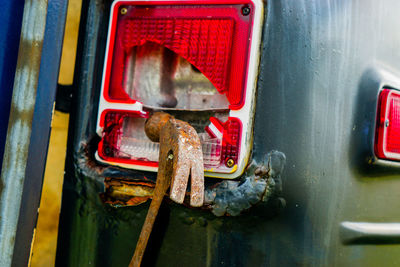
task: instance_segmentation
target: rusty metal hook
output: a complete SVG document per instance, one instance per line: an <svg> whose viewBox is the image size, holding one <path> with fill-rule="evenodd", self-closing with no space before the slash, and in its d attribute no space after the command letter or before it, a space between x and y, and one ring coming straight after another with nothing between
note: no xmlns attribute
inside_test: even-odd
<svg viewBox="0 0 400 267"><path fill-rule="evenodd" d="M160 142L159 163L156 185L154 191L153 198L147 215L132 259L129 266L140 266L155 219L164 196L171 185L170 198L177 203L183 203L190 174L191 176L190 205L196 207L202 206L204 201L204 170L202 149L200 140L195 129L186 122L177 119L166 113L160 112L156 112L146 121L145 128L146 135L154 142Z"/></svg>

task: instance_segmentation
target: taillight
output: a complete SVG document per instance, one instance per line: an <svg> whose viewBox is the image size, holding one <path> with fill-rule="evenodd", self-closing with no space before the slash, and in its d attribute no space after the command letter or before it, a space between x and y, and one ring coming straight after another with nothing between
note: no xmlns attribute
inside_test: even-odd
<svg viewBox="0 0 400 267"><path fill-rule="evenodd" d="M400 161L400 92L396 90L387 89L383 89L379 96L378 111L378 115L376 125L375 148L375 152L378 158L392 160Z"/></svg>
<svg viewBox="0 0 400 267"><path fill-rule="evenodd" d="M158 164L158 144L150 141L144 133L144 123L150 112L162 110L190 123L198 132L202 142L206 175L230 178L236 177L243 172L251 149L252 122L262 14L262 2L258 0L254 1L207 1L116 1L112 7L98 117L97 130L102 139L99 144L97 157L100 161L125 167L143 170L156 171Z"/></svg>

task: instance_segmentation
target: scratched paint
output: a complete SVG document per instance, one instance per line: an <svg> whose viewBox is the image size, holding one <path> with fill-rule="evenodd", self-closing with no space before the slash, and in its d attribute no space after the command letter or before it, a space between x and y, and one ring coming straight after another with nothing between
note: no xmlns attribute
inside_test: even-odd
<svg viewBox="0 0 400 267"><path fill-rule="evenodd" d="M10 266L13 252L17 224L27 161L27 153L29 148L31 129L40 64L42 45L44 34L47 9L47 1L43 0L28 0L25 4L22 26L20 46L14 85L6 143L1 175L1 180L4 187L0 199L0 212L2 220L0 220L0 266Z"/></svg>

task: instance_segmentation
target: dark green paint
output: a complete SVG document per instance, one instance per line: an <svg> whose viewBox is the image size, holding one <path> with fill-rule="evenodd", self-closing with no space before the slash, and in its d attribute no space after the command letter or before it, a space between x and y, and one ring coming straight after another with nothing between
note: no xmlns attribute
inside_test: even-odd
<svg viewBox="0 0 400 267"><path fill-rule="evenodd" d="M283 195L287 203L286 209L278 216L267 206L258 206L239 217L217 218L206 211L194 210L172 204L165 204L148 252L145 257L148 266L395 266L400 264L400 245L343 245L339 237L339 226L342 221L400 222L400 185L399 166L366 166L371 153L377 91L383 85L397 86L398 81L385 78L387 72L400 79L400 21L398 17L400 2L393 0L372 1L304 0L293 1L271 0L266 4L255 122L253 159L260 163L268 152L275 149L286 154L287 162L283 175ZM124 175L143 178L143 172L125 172L115 169L87 168L82 160L81 141L91 140L95 135L96 102L99 93L110 3L99 0L84 2L75 87L75 93L70 130L57 259L57 266L127 266L135 246L148 204L130 208L113 208L102 205L97 194L102 191L102 177L106 175ZM93 153L90 144L88 150Z"/></svg>

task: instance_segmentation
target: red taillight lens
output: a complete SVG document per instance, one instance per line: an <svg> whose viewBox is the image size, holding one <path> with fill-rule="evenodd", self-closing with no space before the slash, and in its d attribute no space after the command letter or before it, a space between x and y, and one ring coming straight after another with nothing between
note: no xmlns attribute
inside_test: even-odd
<svg viewBox="0 0 400 267"><path fill-rule="evenodd" d="M96 156L99 161L128 168L149 171L157 171L159 144L153 142L145 136L144 128L145 118L153 111L162 111L170 113L179 119L189 122L197 131L201 140L206 176L229 178L238 177L244 170L250 155L252 135L256 83L263 9L261 0L186 0L146 1L136 0L126 1L116 0L112 5L97 123L97 131L101 138Z"/></svg>
<svg viewBox="0 0 400 267"><path fill-rule="evenodd" d="M386 89L381 91L379 96L378 111L378 115L376 125L375 148L375 152L378 158L385 159L400 161L400 92L396 90Z"/></svg>
<svg viewBox="0 0 400 267"><path fill-rule="evenodd" d="M153 6L140 5L130 6L121 1L119 9L124 9L124 15L112 17L117 26L111 33L114 37L114 42L110 43L109 53L111 53L113 60L109 62L108 71L111 75L105 84L105 94L109 101L117 101L130 102L135 100L130 98L123 87L124 73L130 53L135 47L143 45L147 42L157 43L169 49L184 58L206 76L220 93L224 93L227 97L231 108L238 109L244 104L245 75L237 75L247 72L247 58L251 31L250 24L253 15L243 16L242 11L243 5L236 5L200 6L196 5L180 6L171 5Z"/></svg>

